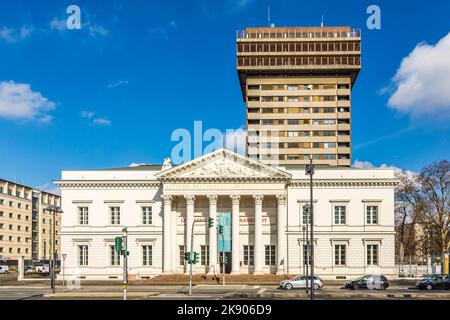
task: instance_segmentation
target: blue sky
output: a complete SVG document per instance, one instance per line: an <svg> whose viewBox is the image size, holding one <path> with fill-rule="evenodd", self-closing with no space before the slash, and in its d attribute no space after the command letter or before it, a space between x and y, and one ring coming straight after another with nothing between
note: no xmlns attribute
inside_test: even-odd
<svg viewBox="0 0 450 320"><path fill-rule="evenodd" d="M318 26L323 14L325 25L347 25L362 29L362 69L354 89L352 104L353 159L379 166L385 164L415 171L434 161L449 158L450 71L450 50L445 37L450 31L450 2L444 0L416 1L383 1L371 2L362 0L284 1L237 0L147 1L142 0L120 1L52 1L15 1L0 2L0 177L35 186L45 186L59 177L62 169L89 169L126 166L133 162L144 163L159 163L170 154L175 142L171 142L171 133L178 128L193 129L195 119L203 121L203 128L233 129L245 125L245 106L241 96L235 65L235 31L250 26L267 26L267 5L271 7L272 19L277 26ZM73 3L81 8L82 30L67 30L64 26L67 7ZM370 30L366 27L367 7L376 3L381 9L381 30ZM397 80L392 81L403 59L414 53L398 73ZM433 96L416 96L417 92L432 90ZM8 109L12 100L17 110ZM418 44L428 43L414 52ZM17 93L24 101L14 100ZM424 69L426 63L431 63L432 67ZM417 83L418 79L431 79Z"/></svg>

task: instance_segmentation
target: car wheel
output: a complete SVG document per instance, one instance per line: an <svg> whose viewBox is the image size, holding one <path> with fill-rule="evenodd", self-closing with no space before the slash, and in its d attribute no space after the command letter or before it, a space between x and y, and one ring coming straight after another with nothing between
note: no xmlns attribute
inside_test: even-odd
<svg viewBox="0 0 450 320"><path fill-rule="evenodd" d="M318 290L320 288L319 284L315 283L314 284L313 286L314 290Z"/></svg>
<svg viewBox="0 0 450 320"><path fill-rule="evenodd" d="M293 289L293 285L289 283L285 285L285 289L288 290L292 290Z"/></svg>
<svg viewBox="0 0 450 320"><path fill-rule="evenodd" d="M359 289L359 285L357 284L353 284L352 289L354 290L358 290Z"/></svg>
<svg viewBox="0 0 450 320"><path fill-rule="evenodd" d="M427 284L425 288L427 290L432 290L432 285L431 284Z"/></svg>

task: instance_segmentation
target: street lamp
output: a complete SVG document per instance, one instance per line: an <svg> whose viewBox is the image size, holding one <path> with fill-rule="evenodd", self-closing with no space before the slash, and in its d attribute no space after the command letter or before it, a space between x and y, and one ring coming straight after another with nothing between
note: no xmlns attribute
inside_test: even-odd
<svg viewBox="0 0 450 320"><path fill-rule="evenodd" d="M57 257L56 248L56 232L55 228L56 222L56 216L57 212L59 214L63 213L62 209L59 207L54 205L50 205L45 208L44 207L44 211L48 211L52 213L53 214L52 237L52 249L53 249L50 266L51 270L51 288L53 293L55 293L56 288L55 279L55 270Z"/></svg>
<svg viewBox="0 0 450 320"><path fill-rule="evenodd" d="M310 262L311 270L311 300L314 300L314 242L313 227L314 223L313 204L313 183L314 167L313 163L312 154L310 157L310 161L309 165L306 165L305 170L305 174L310 176L310 204L309 208L310 220L310 252L311 264Z"/></svg>

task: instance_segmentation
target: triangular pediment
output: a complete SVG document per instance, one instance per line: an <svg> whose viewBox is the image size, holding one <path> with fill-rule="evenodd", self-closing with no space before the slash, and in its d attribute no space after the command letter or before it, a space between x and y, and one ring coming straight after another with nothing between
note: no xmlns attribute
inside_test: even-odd
<svg viewBox="0 0 450 320"><path fill-rule="evenodd" d="M161 172L157 176L160 180L171 179L239 179L243 178L248 179L290 179L291 175L283 171L266 165L233 152L226 149L220 149L193 160L186 163Z"/></svg>

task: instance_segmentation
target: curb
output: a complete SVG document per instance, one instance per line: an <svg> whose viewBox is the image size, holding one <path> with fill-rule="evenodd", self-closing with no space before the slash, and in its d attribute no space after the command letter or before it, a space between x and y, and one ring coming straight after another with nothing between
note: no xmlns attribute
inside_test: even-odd
<svg viewBox="0 0 450 320"><path fill-rule="evenodd" d="M123 292L65 292L67 293L44 294L43 297L48 298L123 298ZM127 298L146 298L159 296L161 294L158 292L127 292Z"/></svg>
<svg viewBox="0 0 450 320"><path fill-rule="evenodd" d="M397 298L402 298L431 299L450 300L450 294L401 294L383 293L361 294L329 293L331 294L326 293L320 294L316 294L316 298L335 299L344 299L348 298L359 299L375 298L378 299ZM225 297L230 298L256 298L267 299L280 298L284 299L297 298L309 298L309 295L305 293L233 293L229 294L226 294Z"/></svg>

